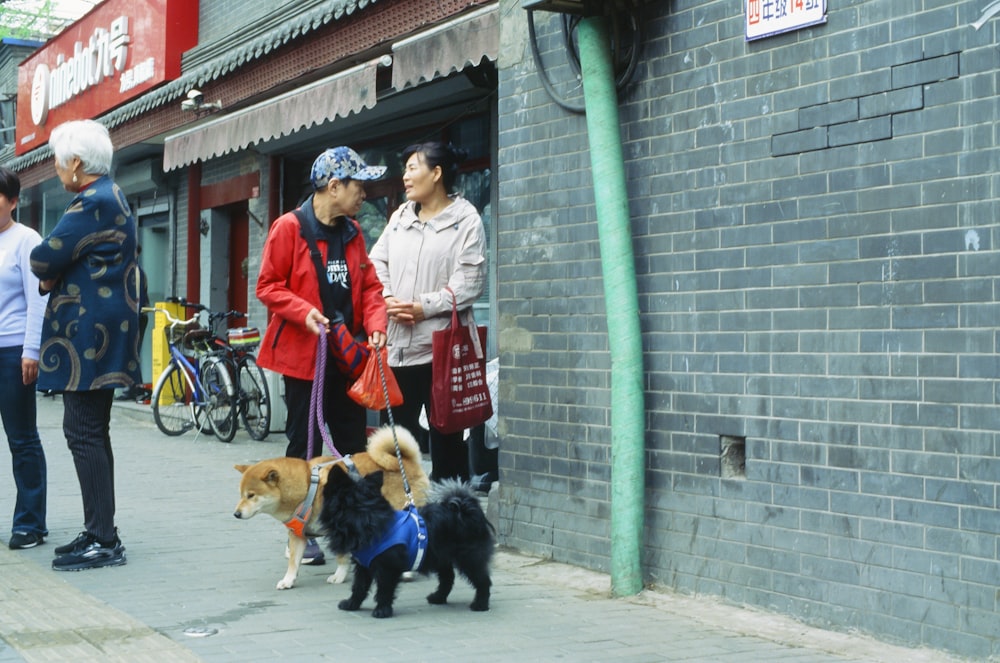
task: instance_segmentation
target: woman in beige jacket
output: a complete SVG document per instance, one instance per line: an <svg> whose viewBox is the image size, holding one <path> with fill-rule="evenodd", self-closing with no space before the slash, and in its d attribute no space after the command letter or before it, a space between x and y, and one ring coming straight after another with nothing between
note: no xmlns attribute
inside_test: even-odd
<svg viewBox="0 0 1000 663"><path fill-rule="evenodd" d="M450 327L453 296L445 288L453 290L463 323L472 315L471 306L482 294L486 283L485 232L481 217L473 205L452 191L460 163L466 156L465 151L437 142L409 146L403 153L405 164L403 180L407 201L393 213L384 231L371 251L370 258L383 285L389 320L388 331L389 361L403 394L404 404L393 408L394 420L421 439L420 410L426 406L429 415L432 379L432 333ZM469 463L462 433L444 434L430 426L429 439L433 481L448 478L469 479Z"/></svg>

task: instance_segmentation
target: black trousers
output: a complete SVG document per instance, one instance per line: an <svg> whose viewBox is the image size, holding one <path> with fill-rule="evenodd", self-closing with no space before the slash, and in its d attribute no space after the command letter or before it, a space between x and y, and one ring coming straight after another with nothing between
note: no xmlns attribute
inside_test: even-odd
<svg viewBox="0 0 1000 663"><path fill-rule="evenodd" d="M426 407L429 414L432 379L432 364L414 366L396 367L392 368L404 400L404 404L392 408L394 422L409 430L419 441L423 431L419 421L421 409ZM431 479L437 481L452 478L469 481L469 462L468 451L463 439L463 432L448 434L440 432L428 423L430 428L429 442L432 465ZM381 422L388 423L388 417L384 410L381 415Z"/></svg>
<svg viewBox="0 0 1000 663"><path fill-rule="evenodd" d="M361 452L366 449L366 410L347 396L348 380L332 366L333 361L329 359L324 381L323 400L323 415L337 451L344 455ZM286 433L288 440L285 456L307 459L309 427L314 427L313 456L334 455L326 446L315 423L310 421L309 413L313 381L284 376L286 406L287 410Z"/></svg>
<svg viewBox="0 0 1000 663"><path fill-rule="evenodd" d="M114 389L92 390L62 393L64 405L63 429L74 463L81 491L83 505L85 530L104 543L109 543L116 538L115 517L114 461L110 437L110 417L114 396Z"/></svg>

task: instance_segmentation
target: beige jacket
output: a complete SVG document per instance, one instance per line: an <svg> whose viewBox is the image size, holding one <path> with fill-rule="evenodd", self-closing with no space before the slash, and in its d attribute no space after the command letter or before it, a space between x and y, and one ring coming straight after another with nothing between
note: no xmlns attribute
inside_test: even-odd
<svg viewBox="0 0 1000 663"><path fill-rule="evenodd" d="M384 297L392 296L405 301L420 301L426 320L411 326L399 325L390 320L388 327L389 366L412 366L432 363L432 332L448 328L451 322L452 300L445 287L450 286L456 296L461 321L466 324L472 315L471 306L482 294L486 283L485 232L481 217L473 205L459 195L454 195L452 204L427 223L420 222L413 202L407 201L393 213L385 229L370 252L370 259L382 284Z"/></svg>

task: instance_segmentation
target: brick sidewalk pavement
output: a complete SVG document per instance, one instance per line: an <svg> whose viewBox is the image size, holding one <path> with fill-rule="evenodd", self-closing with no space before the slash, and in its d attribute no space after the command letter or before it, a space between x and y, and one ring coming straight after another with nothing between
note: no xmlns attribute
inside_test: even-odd
<svg viewBox="0 0 1000 663"><path fill-rule="evenodd" d="M304 567L294 590L274 589L285 568L283 527L266 515L242 522L231 515L238 496L238 474L232 466L282 454L285 445L281 434L256 443L242 432L230 445L206 436L165 437L156 430L146 407L115 404L111 432L116 456L118 523L129 560L126 566L73 573L51 571L52 548L73 538L83 525L79 489L61 431L61 399L39 398L39 425L49 464L49 540L42 546L21 552L0 548L0 662L80 661L253 663L286 659L301 661L512 661L732 662L765 661L776 663L944 662L956 660L935 652L894 647L867 639L810 628L777 615L729 606L715 600L646 591L635 597L611 599L608 576L501 550L494 566L494 593L489 613L469 612L472 589L460 579L447 606L429 606L423 598L432 587L427 579L401 585L392 620L372 620L367 609L348 614L336 608L349 587L324 583L333 566ZM13 498L9 454L1 454L0 514L9 519ZM4 542L9 534L6 523L0 530Z"/></svg>

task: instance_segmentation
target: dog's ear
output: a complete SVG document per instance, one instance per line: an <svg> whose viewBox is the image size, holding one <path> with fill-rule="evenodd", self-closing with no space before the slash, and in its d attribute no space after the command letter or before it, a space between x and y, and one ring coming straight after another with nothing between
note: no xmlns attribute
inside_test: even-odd
<svg viewBox="0 0 1000 663"><path fill-rule="evenodd" d="M246 470L251 466L243 464L239 464L234 466L235 469L241 473L241 474L246 472Z"/></svg>
<svg viewBox="0 0 1000 663"><path fill-rule="evenodd" d="M271 469L264 478L264 482L271 484L277 484L279 481L279 474L277 470Z"/></svg>

